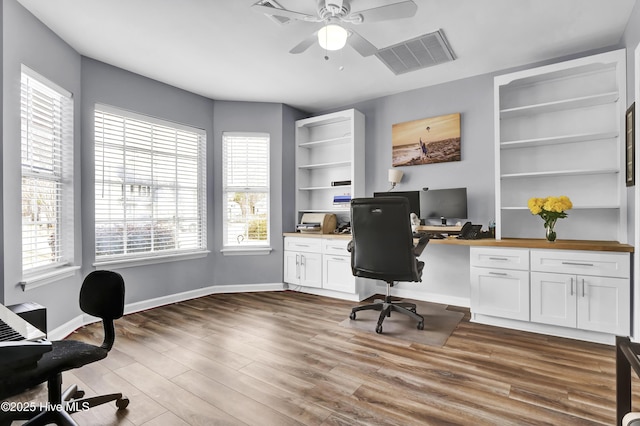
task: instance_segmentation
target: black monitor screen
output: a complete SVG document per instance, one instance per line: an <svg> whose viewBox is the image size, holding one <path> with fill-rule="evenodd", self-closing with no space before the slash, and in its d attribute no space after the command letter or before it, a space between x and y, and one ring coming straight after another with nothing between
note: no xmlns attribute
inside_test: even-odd
<svg viewBox="0 0 640 426"><path fill-rule="evenodd" d="M403 197L407 198L409 202L410 212L415 214L420 218L420 191L396 191L392 192L375 192L373 197Z"/></svg>
<svg viewBox="0 0 640 426"><path fill-rule="evenodd" d="M453 188L447 189L424 190L420 192L420 209L421 213L420 218L423 219L449 218L456 219L467 219L467 193L466 188Z"/></svg>

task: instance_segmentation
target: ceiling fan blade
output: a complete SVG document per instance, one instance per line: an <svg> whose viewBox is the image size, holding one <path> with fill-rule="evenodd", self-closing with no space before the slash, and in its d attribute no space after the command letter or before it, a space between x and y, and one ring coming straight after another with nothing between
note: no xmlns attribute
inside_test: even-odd
<svg viewBox="0 0 640 426"><path fill-rule="evenodd" d="M302 53L305 51L316 42L317 42L317 31L315 31L315 32L303 40L289 51L289 53L293 54L297 54Z"/></svg>
<svg viewBox="0 0 640 426"><path fill-rule="evenodd" d="M256 3L257 4L252 5L252 9L260 13L277 16L304 21L315 22L319 21L318 17L296 12L290 11L285 9L281 9Z"/></svg>
<svg viewBox="0 0 640 426"><path fill-rule="evenodd" d="M377 22L387 20L406 18L414 16L417 10L417 6L412 0L406 0L401 2L397 3L364 10L357 12L356 15L360 15L362 18L362 22Z"/></svg>
<svg viewBox="0 0 640 426"><path fill-rule="evenodd" d="M350 35L347 39L347 43L357 51L361 56L366 57L374 55L378 50L375 46L368 41L356 32L349 28Z"/></svg>

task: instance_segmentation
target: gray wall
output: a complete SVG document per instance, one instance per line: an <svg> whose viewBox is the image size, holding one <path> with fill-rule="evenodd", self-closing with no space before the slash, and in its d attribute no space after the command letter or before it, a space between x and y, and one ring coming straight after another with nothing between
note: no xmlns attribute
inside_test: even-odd
<svg viewBox="0 0 640 426"><path fill-rule="evenodd" d="M80 159L81 128L80 123L81 73L81 60L78 54L14 0L2 1L3 63L3 124L2 163L3 201L2 218L4 281L4 304L10 304L31 300L53 308L48 311L49 323L59 325L80 313L76 300L81 280L79 272L70 278L57 281L54 285L48 285L23 292L17 283L21 280L21 260L19 248L21 244L21 188L20 184L21 168L20 151L21 147L20 94L21 63L26 65L73 94L74 98L74 158ZM75 254L76 262L80 263L82 243L80 229L81 220L80 209L80 161L75 161L75 223L76 227Z"/></svg>
<svg viewBox="0 0 640 426"><path fill-rule="evenodd" d="M214 254L213 271L215 278L215 283L220 285L237 284L282 283L283 277L283 214L285 210L287 214L295 208L291 196L293 189L291 182L293 174L293 165L289 162L285 167L283 160L291 158L287 151L293 151L295 137L293 123L302 113L281 104L216 101L215 106L213 142L213 176L212 195L215 200L222 200L222 133L238 131L255 132L265 132L270 134L270 185L271 191L270 212L271 218L270 235L272 251L269 255L221 255L222 241L222 208L219 202L209 214L214 216L214 227L215 239L209 243ZM285 198L283 188L290 190Z"/></svg>
<svg viewBox="0 0 640 426"><path fill-rule="evenodd" d="M640 2L636 2L631 14L625 31L621 40L620 47L626 47L627 61L627 107L635 102L635 76L639 71L635 69L635 50L640 42ZM636 245L635 238L635 198L636 194L635 187L629 187L627 190L628 214L628 238L629 244ZM640 105L636 105L636 115L638 112ZM637 177L636 175L636 182L640 182Z"/></svg>
<svg viewBox="0 0 640 426"><path fill-rule="evenodd" d="M468 192L468 209L470 221L487 225L490 220L495 219L494 206L494 150L493 113L493 76L483 75L359 103L353 106L366 115L365 155L366 173L366 194L371 195L374 191L388 191L387 170L392 167L391 133L392 125L396 123L457 112L461 113L461 161L427 165L399 167L404 173L403 179L396 189L400 191L421 189L426 186L432 189L466 187ZM469 247L427 246L421 259L426 262L422 284L401 283L396 289L410 291L428 300L466 305L469 298Z"/></svg>
<svg viewBox="0 0 640 426"><path fill-rule="evenodd" d="M211 168L214 101L95 60L82 57L82 156L80 160L82 167L82 200L83 276L93 269L95 259L94 246L94 205L95 201L94 188L94 124L93 115L96 102L205 130L207 134L208 173L207 182L209 194L212 185ZM208 257L197 259L118 269L127 283L126 296L126 303L137 302L214 285L214 276L209 266L214 253ZM210 247L214 240L214 235L212 215L208 216L208 241ZM207 197L209 213L215 211L212 197ZM110 269L116 268L105 266Z"/></svg>

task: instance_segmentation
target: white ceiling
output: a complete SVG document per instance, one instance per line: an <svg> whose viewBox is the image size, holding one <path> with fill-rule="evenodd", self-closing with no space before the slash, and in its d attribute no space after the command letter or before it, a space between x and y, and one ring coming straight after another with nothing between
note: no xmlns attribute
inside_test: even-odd
<svg viewBox="0 0 640 426"><path fill-rule="evenodd" d="M298 56L287 52L316 29L318 24L294 21L283 26L250 9L255 0L19 0L19 2L81 54L216 100L262 101L284 103L313 113L404 91L617 44L620 40L636 0L414 0L419 9L413 18L358 25L357 32L380 49L441 28L457 58L452 62L396 76L376 56L362 57L348 46L324 60L324 52L317 44ZM314 14L316 0L276 0L282 7L310 14ZM351 0L352 12L393 3L399 0Z"/></svg>

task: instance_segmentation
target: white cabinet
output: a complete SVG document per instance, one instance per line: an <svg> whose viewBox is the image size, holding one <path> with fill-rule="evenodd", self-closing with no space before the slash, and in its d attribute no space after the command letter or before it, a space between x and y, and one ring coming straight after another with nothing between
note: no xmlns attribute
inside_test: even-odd
<svg viewBox="0 0 640 426"><path fill-rule="evenodd" d="M471 312L473 321L562 336L605 342L607 336L630 335L630 253L579 250L522 248L470 247Z"/></svg>
<svg viewBox="0 0 640 426"><path fill-rule="evenodd" d="M470 263L471 303L471 311L475 314L481 314L525 321L529 320L529 249L507 248L470 247L471 259Z"/></svg>
<svg viewBox="0 0 640 426"><path fill-rule="evenodd" d="M322 276L322 287L326 289L343 292L351 293L355 292L356 286L356 281L351 269L351 259L350 254L347 250L348 240L324 239L322 246L323 253L322 258L323 265Z"/></svg>
<svg viewBox="0 0 640 426"><path fill-rule="evenodd" d="M628 254L595 252L537 250L531 250L531 321L580 329L622 335L628 335L630 331L630 259Z"/></svg>
<svg viewBox="0 0 640 426"><path fill-rule="evenodd" d="M364 196L364 143L365 119L362 113L354 109L351 109L296 121L296 203L297 221L299 222L303 213L309 212L322 213L334 213L341 216L348 221L349 211L348 203L334 204L334 197L339 196L360 197Z"/></svg>
<svg viewBox="0 0 640 426"><path fill-rule="evenodd" d="M308 287L322 287L322 257L320 251L320 241L312 239L296 238L285 239L284 266L284 281L288 283Z"/></svg>
<svg viewBox="0 0 640 426"><path fill-rule="evenodd" d="M318 235L309 237L297 236L284 236L284 260L283 271L284 283L299 286L301 291L322 295L360 301L375 293L375 283L371 280L367 280L354 277L351 270L351 259L346 247L351 239Z"/></svg>
<svg viewBox="0 0 640 426"><path fill-rule="evenodd" d="M560 239L610 240L627 241L626 201L624 135L624 113L626 109L626 59L624 49L574 60L516 72L495 77L494 88L496 167L496 238L544 238L543 220L530 214L527 205L528 198L565 195L571 199L574 206L567 219L559 221L556 229Z"/></svg>

